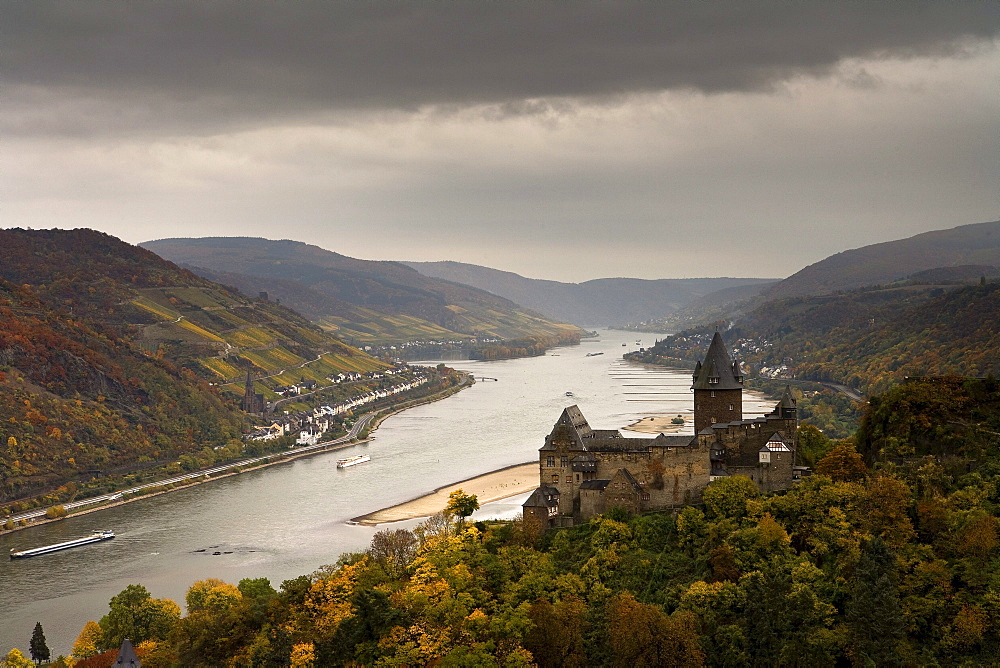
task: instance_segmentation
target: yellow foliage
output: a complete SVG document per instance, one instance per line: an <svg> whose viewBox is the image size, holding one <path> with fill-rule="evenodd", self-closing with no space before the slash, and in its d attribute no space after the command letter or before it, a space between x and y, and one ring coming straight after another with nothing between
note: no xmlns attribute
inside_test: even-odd
<svg viewBox="0 0 1000 668"><path fill-rule="evenodd" d="M88 621L84 626L74 643L71 654L74 659L83 659L91 657L98 653L97 644L100 639L102 631L100 625L95 621Z"/></svg>
<svg viewBox="0 0 1000 668"><path fill-rule="evenodd" d="M220 612L227 610L242 599L242 594L237 587L216 578L209 578L195 582L186 593L186 602L189 613L205 611Z"/></svg>
<svg viewBox="0 0 1000 668"><path fill-rule="evenodd" d="M312 585L305 601L306 608L314 618L316 629L324 633L333 633L341 622L352 615L351 598L355 591L359 574L368 567L368 558L366 557L356 564L345 566L328 577L319 580Z"/></svg>
<svg viewBox="0 0 1000 668"><path fill-rule="evenodd" d="M313 668L315 665L315 647L313 643L300 643L293 646L290 656L290 664L292 668Z"/></svg>

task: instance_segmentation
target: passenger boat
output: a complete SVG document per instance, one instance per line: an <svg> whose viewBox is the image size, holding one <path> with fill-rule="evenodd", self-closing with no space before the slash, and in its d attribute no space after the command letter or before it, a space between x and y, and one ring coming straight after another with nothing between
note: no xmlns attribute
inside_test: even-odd
<svg viewBox="0 0 1000 668"><path fill-rule="evenodd" d="M585 356L590 357L602 355L605 354L602 352L593 352L585 354L587 355Z"/></svg>
<svg viewBox="0 0 1000 668"><path fill-rule="evenodd" d="M338 460L337 464L337 468L344 468L367 462L371 460L371 456L364 454L366 455L359 455L344 459Z"/></svg>
<svg viewBox="0 0 1000 668"><path fill-rule="evenodd" d="M16 552L12 551L10 554L10 560L36 556L102 541L113 539L115 536L114 532L109 530L94 531L90 536L82 538L37 548Z"/></svg>

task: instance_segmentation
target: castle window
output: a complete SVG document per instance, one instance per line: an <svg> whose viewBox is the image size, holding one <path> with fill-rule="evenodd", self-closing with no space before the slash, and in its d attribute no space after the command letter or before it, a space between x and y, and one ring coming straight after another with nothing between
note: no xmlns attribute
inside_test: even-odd
<svg viewBox="0 0 1000 668"><path fill-rule="evenodd" d="M579 483L580 481L580 475L578 472L575 476L576 478L576 482Z"/></svg>
<svg viewBox="0 0 1000 668"><path fill-rule="evenodd" d="M559 482L559 475L557 474L553 474L552 477L552 483L554 484L558 484Z"/></svg>
<svg viewBox="0 0 1000 668"><path fill-rule="evenodd" d="M563 467L567 467L568 465L568 461L569 461L567 456L562 456L560 459L560 466Z"/></svg>
<svg viewBox="0 0 1000 668"><path fill-rule="evenodd" d="M546 466L549 467L554 467L555 465L555 460L554 456L548 456L546 459Z"/></svg>
<svg viewBox="0 0 1000 668"><path fill-rule="evenodd" d="M712 391L711 392L711 397L714 398L716 397L716 394L714 390Z"/></svg>
<svg viewBox="0 0 1000 668"><path fill-rule="evenodd" d="M734 410L734 406L733 404L729 404L729 411L733 411Z"/></svg>
<svg viewBox="0 0 1000 668"><path fill-rule="evenodd" d="M567 474L565 482L568 484L572 482L572 476L568 475Z"/></svg>

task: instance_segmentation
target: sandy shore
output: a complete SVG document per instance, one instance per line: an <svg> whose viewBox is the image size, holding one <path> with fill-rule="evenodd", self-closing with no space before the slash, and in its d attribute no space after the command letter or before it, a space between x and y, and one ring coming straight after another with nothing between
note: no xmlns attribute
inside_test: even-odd
<svg viewBox="0 0 1000 668"><path fill-rule="evenodd" d="M654 434L664 433L669 434L675 433L690 432L692 428L691 423L679 424L671 424L671 420L676 416L656 416L652 417L646 417L624 428L624 429L641 433Z"/></svg>
<svg viewBox="0 0 1000 668"><path fill-rule="evenodd" d="M531 462L506 468L442 487L427 495L395 506L379 510L351 520L366 525L375 525L430 516L443 510L447 505L449 494L457 489L462 489L464 493L475 495L481 504L496 501L535 489L539 482L538 462Z"/></svg>

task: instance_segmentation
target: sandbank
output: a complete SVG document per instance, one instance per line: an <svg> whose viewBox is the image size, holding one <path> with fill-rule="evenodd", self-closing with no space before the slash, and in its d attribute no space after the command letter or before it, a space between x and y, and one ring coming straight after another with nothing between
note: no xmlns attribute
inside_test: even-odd
<svg viewBox="0 0 1000 668"><path fill-rule="evenodd" d="M465 494L475 495L481 505L531 491L539 486L539 473L538 462L534 461L505 468L439 488L429 494L401 504L376 511L351 520L360 524L372 526L380 524L430 516L442 511L446 507L450 493L457 489L462 489Z"/></svg>
<svg viewBox="0 0 1000 668"><path fill-rule="evenodd" d="M666 433L669 434L676 433L680 433L693 430L691 424L686 422L683 424L671 424L671 420L676 416L655 416L653 417L645 417L626 427L623 429L641 433L652 434Z"/></svg>

